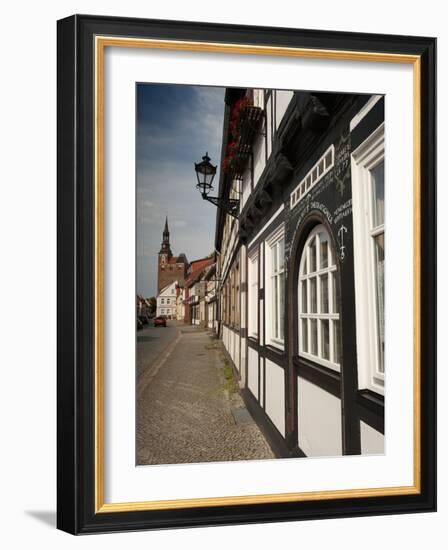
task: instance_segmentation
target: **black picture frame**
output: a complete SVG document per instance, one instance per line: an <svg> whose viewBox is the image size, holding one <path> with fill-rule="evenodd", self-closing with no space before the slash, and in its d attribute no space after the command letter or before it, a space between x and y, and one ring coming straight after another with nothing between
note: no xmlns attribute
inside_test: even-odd
<svg viewBox="0 0 448 550"><path fill-rule="evenodd" d="M436 511L436 163L436 38L216 24L77 15L58 21L57 30L58 58L57 62L58 218L58 340L57 413L58 419L57 494L57 528L75 534L134 530L364 516ZM267 503L178 508L172 509L97 512L95 504L95 392L95 222L94 185L95 163L95 103L94 40L97 35L251 45L408 55L420 57L421 129L420 133L421 201L420 221L421 247L421 301L420 334L421 342L420 491L414 494Z"/></svg>

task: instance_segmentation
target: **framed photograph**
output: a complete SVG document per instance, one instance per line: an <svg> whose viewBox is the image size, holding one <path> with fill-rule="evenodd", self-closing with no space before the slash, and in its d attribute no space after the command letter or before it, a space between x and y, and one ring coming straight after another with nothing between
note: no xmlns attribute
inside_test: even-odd
<svg viewBox="0 0 448 550"><path fill-rule="evenodd" d="M436 507L436 243L435 106L436 40L431 38L74 15L58 23L58 528L73 534L433 511Z"/></svg>

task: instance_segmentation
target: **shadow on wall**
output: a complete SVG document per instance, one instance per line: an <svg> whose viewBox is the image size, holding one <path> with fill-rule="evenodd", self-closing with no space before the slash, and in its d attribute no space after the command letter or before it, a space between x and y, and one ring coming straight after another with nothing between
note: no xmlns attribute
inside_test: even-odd
<svg viewBox="0 0 448 550"><path fill-rule="evenodd" d="M26 511L25 513L30 516L34 518L44 524L52 528L56 528L56 511L52 510L35 510L31 511Z"/></svg>

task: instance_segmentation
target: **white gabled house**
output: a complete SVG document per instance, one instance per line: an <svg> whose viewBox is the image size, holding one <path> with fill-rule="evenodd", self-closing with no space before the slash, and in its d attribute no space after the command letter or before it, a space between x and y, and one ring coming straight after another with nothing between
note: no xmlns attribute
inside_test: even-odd
<svg viewBox="0 0 448 550"><path fill-rule="evenodd" d="M157 309L156 316L164 316L169 319L176 319L176 303L177 293L176 289L178 285L178 281L173 281L173 282L164 287L160 292L157 297Z"/></svg>

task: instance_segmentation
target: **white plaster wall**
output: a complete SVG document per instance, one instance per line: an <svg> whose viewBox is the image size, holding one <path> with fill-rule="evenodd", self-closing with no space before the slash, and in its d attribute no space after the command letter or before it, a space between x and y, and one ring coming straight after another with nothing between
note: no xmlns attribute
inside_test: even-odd
<svg viewBox="0 0 448 550"><path fill-rule="evenodd" d="M293 96L293 91L285 91L277 90L276 93L276 124L278 128L289 104Z"/></svg>
<svg viewBox="0 0 448 550"><path fill-rule="evenodd" d="M239 372L240 368L240 337L238 334L234 333L234 350L233 348L234 356L234 362L236 367Z"/></svg>
<svg viewBox="0 0 448 550"><path fill-rule="evenodd" d="M266 103L266 122L267 144L267 150L268 158L271 153L272 149L272 127L271 123L272 101L272 96L271 96Z"/></svg>
<svg viewBox="0 0 448 550"><path fill-rule="evenodd" d="M284 370L270 360L266 360L266 385L265 408L266 412L279 431L284 436L285 434L285 387Z"/></svg>
<svg viewBox="0 0 448 550"><path fill-rule="evenodd" d="M259 400L258 389L258 354L253 348L248 348L248 387L254 396Z"/></svg>
<svg viewBox="0 0 448 550"><path fill-rule="evenodd" d="M384 435L371 427L367 424L361 421L360 425L361 437L361 450L362 454L384 454Z"/></svg>
<svg viewBox="0 0 448 550"><path fill-rule="evenodd" d="M300 377L298 377L298 422L299 446L307 456L337 456L342 454L342 439L341 406L340 399L325 391Z"/></svg>
<svg viewBox="0 0 448 550"><path fill-rule="evenodd" d="M249 167L248 167L245 172L243 176L242 193L241 197L242 201L240 208L240 210L242 210L251 193L251 173Z"/></svg>
<svg viewBox="0 0 448 550"><path fill-rule="evenodd" d="M227 351L228 351L228 331L226 327L224 326L223 325L222 332L222 338L223 344Z"/></svg>
<svg viewBox="0 0 448 550"><path fill-rule="evenodd" d="M255 141L253 148L254 173L254 188L256 188L260 177L264 169L266 163L265 150L265 142L264 138L260 137Z"/></svg>

